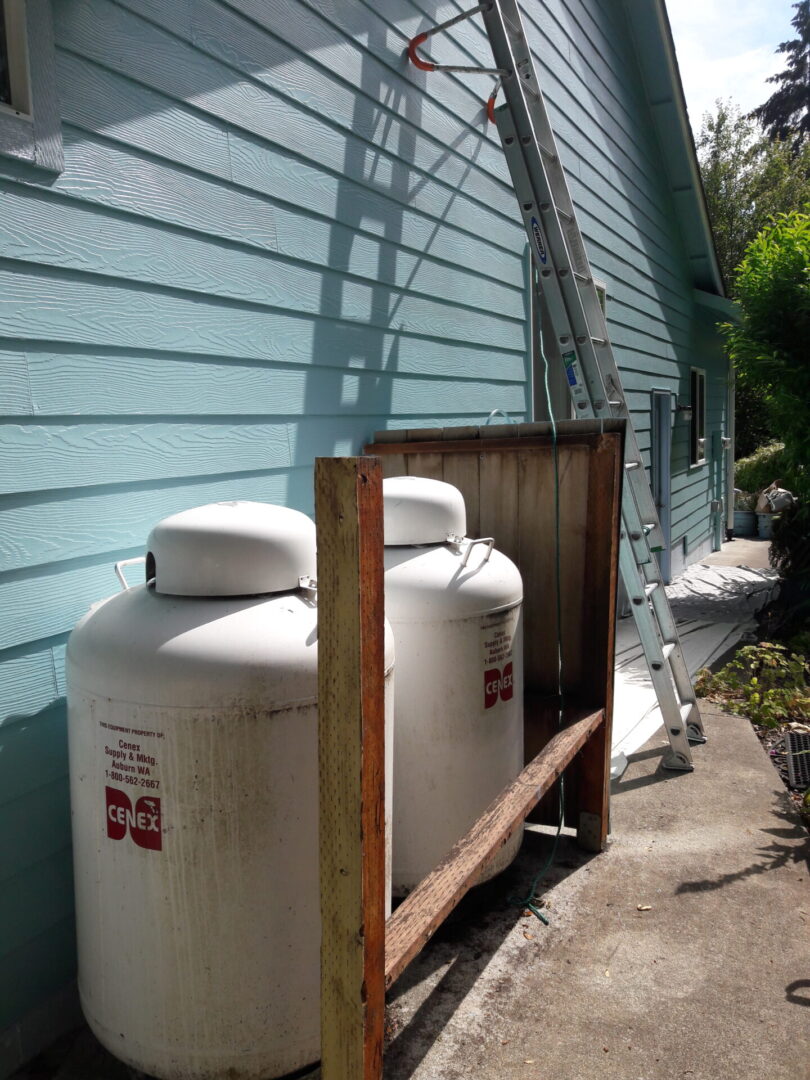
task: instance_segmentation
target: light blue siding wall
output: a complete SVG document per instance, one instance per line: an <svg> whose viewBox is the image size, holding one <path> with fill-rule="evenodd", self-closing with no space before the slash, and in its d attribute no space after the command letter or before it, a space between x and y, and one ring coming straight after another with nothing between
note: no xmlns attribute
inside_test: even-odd
<svg viewBox="0 0 810 1080"><path fill-rule="evenodd" d="M477 93L450 84L438 100L403 62L404 45L423 17L411 3L375 5L271 2L53 0L58 80L66 163L58 179L0 163L0 523L0 1032L65 983L74 970L63 670L66 634L90 604L116 589L111 563L140 552L151 524L170 512L220 498L262 499L311 509L311 462L316 454L355 452L376 428L480 422L495 407L524 417L527 397L524 244L497 142L487 133Z"/></svg>
<svg viewBox="0 0 810 1080"><path fill-rule="evenodd" d="M0 1032L62 984L74 970L62 657L68 632L90 603L114 591L113 561L140 553L150 525L167 513L222 498L263 499L310 510L313 456L355 451L376 428L480 423L494 407L523 418L528 402L525 247L497 137L483 119L489 80L475 76L427 77L409 67L402 53L408 37L458 8L421 0L325 3L315 0L53 0L66 169L56 180L0 162L0 615ZM648 441L650 386L684 388L685 370L699 346L690 278L620 3L616 0L528 2L529 26L596 273L608 282L608 310L642 443ZM472 23L455 28L435 46L452 62L488 62L484 32ZM705 483L684 471L675 518L699 537Z"/></svg>

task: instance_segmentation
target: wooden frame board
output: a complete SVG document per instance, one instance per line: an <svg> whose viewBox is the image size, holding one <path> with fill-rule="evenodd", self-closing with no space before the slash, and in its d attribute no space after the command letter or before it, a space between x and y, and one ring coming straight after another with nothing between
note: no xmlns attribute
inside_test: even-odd
<svg viewBox="0 0 810 1080"><path fill-rule="evenodd" d="M615 424L561 424L554 439L547 425L406 433L406 442L394 442L389 433L368 448L377 458L318 459L316 465L319 601L319 723L322 949L322 1077L326 1080L382 1080L384 994L479 877L481 872L566 770L566 814L586 849L603 850L608 828L609 762L623 427ZM527 765L385 923L383 646L382 475L426 475L451 482L461 489L468 507L468 532L495 536L497 546L516 561L524 577ZM557 665L557 609L560 613L560 672ZM560 541L557 545L556 507L559 505Z"/></svg>

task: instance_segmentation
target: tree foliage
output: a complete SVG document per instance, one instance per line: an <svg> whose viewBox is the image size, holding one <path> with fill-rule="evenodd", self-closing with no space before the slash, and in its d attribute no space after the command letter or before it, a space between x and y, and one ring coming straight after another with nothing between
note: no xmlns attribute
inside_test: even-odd
<svg viewBox="0 0 810 1080"><path fill-rule="evenodd" d="M769 78L768 82L778 84L778 88L764 104L753 111L750 115L760 122L771 139L789 143L796 151L810 139L810 0L801 0L793 5L797 12L791 22L798 35L796 39L781 43L777 51L786 55L788 64L785 70Z"/></svg>
<svg viewBox="0 0 810 1080"><path fill-rule="evenodd" d="M739 380L760 397L769 413L772 425L784 443L785 461L792 473L799 504L793 513L783 515L783 521L775 534L774 550L780 567L789 578L790 593L806 619L810 606L810 401L810 213L796 211L780 215L750 242L736 278L736 290L742 313L740 325L724 325L729 353L737 369Z"/></svg>
<svg viewBox="0 0 810 1080"><path fill-rule="evenodd" d="M719 261L725 279L733 294L737 270L748 245L775 214L802 209L810 200L810 141L795 154L787 143L765 139L757 123L742 113L731 101L717 100L715 113L705 113L697 145L703 183Z"/></svg>

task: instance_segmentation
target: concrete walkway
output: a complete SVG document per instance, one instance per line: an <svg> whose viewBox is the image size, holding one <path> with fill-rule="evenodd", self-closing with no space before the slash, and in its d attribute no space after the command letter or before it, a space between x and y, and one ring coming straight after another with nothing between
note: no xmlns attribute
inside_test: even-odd
<svg viewBox="0 0 810 1080"><path fill-rule="evenodd" d="M752 538L737 538L723 544L720 551L712 553L701 560L705 564L716 566L745 566L754 569L766 569L770 566L769 559L770 541Z"/></svg>
<svg viewBox="0 0 810 1080"><path fill-rule="evenodd" d="M660 772L661 737L633 756L626 774L614 787L612 845L606 854L588 858L564 837L554 865L544 878L550 927L503 904L510 890L523 890L544 861L550 841L536 830L529 831L517 864L481 898L470 898L459 921L444 929L404 975L393 996L392 1015L400 1027L386 1058L386 1080L717 1080L806 1080L810 1075L810 898L807 832L790 817L784 789L748 723L702 703L709 742L695 751L697 767L691 775Z"/></svg>

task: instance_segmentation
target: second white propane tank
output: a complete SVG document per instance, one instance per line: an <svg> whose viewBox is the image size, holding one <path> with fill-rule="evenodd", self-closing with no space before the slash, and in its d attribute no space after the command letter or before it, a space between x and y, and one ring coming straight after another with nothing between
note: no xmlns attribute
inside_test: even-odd
<svg viewBox="0 0 810 1080"><path fill-rule="evenodd" d="M95 1035L112 1053L137 1069L166 1080L270 1080L319 1058L319 948L317 674L317 605L309 576L315 572L315 528L307 516L285 508L243 502L217 504L179 513L157 524L148 542L147 582L96 605L71 634L67 652L69 742L81 1007ZM386 738L391 739L393 642L386 630Z"/></svg>
<svg viewBox="0 0 810 1080"><path fill-rule="evenodd" d="M517 567L488 541L465 538L466 516L463 496L454 486L438 481L410 476L383 481L385 546L385 605L394 635L397 663L395 694L393 848L392 886L395 896L407 893L445 856L505 785L514 779L523 767L523 728L522 581ZM519 831L479 880L486 880L505 868L516 855L522 837Z"/></svg>

